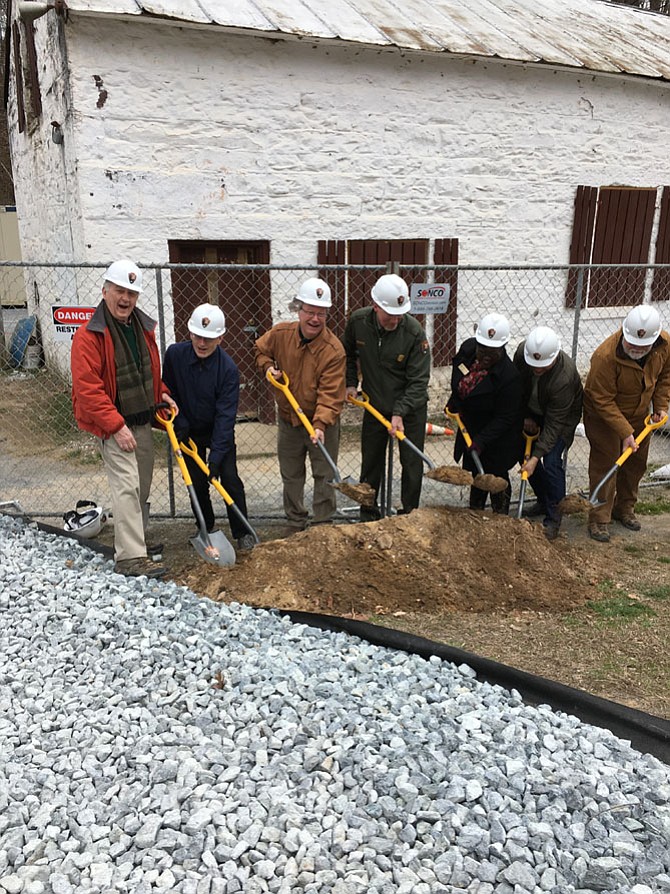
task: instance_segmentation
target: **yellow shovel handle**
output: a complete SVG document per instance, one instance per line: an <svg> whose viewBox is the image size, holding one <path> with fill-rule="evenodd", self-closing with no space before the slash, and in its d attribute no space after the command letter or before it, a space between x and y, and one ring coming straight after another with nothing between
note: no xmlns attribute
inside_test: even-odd
<svg viewBox="0 0 670 894"><path fill-rule="evenodd" d="M532 435L524 431L525 442L524 455L524 465L531 456L532 444L539 436L539 431ZM521 479L525 481L528 479L528 475L527 471L521 471Z"/></svg>
<svg viewBox="0 0 670 894"><path fill-rule="evenodd" d="M668 414L664 415L662 419L656 423L651 423L651 414L645 418L645 426L635 439L636 444L639 446L644 439L654 430L663 427L666 423L668 419ZM616 461L616 465L620 467L630 456L633 453L632 448L628 447Z"/></svg>
<svg viewBox="0 0 670 894"><path fill-rule="evenodd" d="M266 373L267 380L276 388L282 392L306 429L311 437L316 437L314 428L295 398L289 389L289 377L283 370L281 374L283 381L275 378L271 373L269 368Z"/></svg>
<svg viewBox="0 0 670 894"><path fill-rule="evenodd" d="M470 451L472 447L472 440L458 412L453 412L448 409L448 406L444 406L444 411L446 416L454 420L457 424L465 441L467 447Z"/></svg>
<svg viewBox="0 0 670 894"><path fill-rule="evenodd" d="M182 441L179 445L182 452L194 460L201 470L209 479L210 473L209 467L200 455L193 439L189 439L189 444L185 445ZM210 482L215 488L229 507L234 502L232 498L217 479L211 478Z"/></svg>
<svg viewBox="0 0 670 894"><path fill-rule="evenodd" d="M348 396L347 400L351 403L362 408L367 411L375 418L390 432L392 428L392 423L383 416L370 402L369 397L365 392L361 392L359 397ZM406 436L403 431L396 431L395 435L399 441L405 440Z"/></svg>
<svg viewBox="0 0 670 894"><path fill-rule="evenodd" d="M187 487L192 486L192 480L184 459L174 428L173 422L176 414L173 408L169 407L164 410L168 416L163 416L160 411L155 413L156 420L165 428L174 454L178 464L185 483Z"/></svg>

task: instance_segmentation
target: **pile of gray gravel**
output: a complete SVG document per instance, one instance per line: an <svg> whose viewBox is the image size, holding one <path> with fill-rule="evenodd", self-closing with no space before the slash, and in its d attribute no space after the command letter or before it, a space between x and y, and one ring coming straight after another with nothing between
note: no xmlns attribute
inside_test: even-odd
<svg viewBox="0 0 670 894"><path fill-rule="evenodd" d="M317 894L510 894L606 891L627 894L670 892L670 768L602 730L544 708L527 707L516 693L476 681L472 669L384 649L350 637L297 625L269 612L213 603L173 584L118 577L109 562L69 540L43 533L17 519L0 516L0 892L33 894L83 892L218 894L269 892Z"/></svg>

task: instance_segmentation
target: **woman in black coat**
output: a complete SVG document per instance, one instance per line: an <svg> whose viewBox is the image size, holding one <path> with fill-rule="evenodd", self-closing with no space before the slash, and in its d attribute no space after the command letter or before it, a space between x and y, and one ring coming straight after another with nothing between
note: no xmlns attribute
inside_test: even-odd
<svg viewBox="0 0 670 894"><path fill-rule="evenodd" d="M491 493L491 506L495 513L508 514L511 495L509 471L519 460L522 453L523 389L521 376L506 352L505 345L509 339L509 324L505 317L497 313L488 313L480 320L474 337L463 341L453 361L451 385L452 391L447 405L452 412L458 412L473 442L473 448L478 454L485 472L507 480L507 489L499 493ZM477 469L459 429L453 454L457 462L463 459L463 467L476 474ZM487 492L473 486L470 491L470 508L482 509L486 506Z"/></svg>

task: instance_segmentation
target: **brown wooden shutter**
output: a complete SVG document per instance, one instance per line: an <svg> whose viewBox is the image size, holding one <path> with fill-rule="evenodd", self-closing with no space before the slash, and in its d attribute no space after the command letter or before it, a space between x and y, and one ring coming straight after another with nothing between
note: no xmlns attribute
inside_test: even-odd
<svg viewBox="0 0 670 894"><path fill-rule="evenodd" d="M572 237L570 248L569 264L590 264L593 241L596 206L598 191L597 187L578 186L575 197ZM566 292L566 307L575 307L576 303L578 276L578 271L569 271ZM588 271L584 271L582 301L584 305L588 289Z"/></svg>
<svg viewBox="0 0 670 894"><path fill-rule="evenodd" d="M37 56L34 38L35 35L34 22L26 22L24 25L28 66L29 83L31 102L31 111L34 118L40 118L42 114L42 110L41 93L39 84Z"/></svg>
<svg viewBox="0 0 670 894"><path fill-rule="evenodd" d="M664 186L662 191L659 224L655 250L655 264L670 264L670 186ZM651 295L652 301L670 301L670 270L655 270L653 279Z"/></svg>
<svg viewBox="0 0 670 894"><path fill-rule="evenodd" d="M17 21L15 21L12 26L14 65L15 82L17 106L17 119L19 132L24 132L26 125L24 101L23 88L23 71L21 59L21 50L20 29Z"/></svg>
<svg viewBox="0 0 670 894"><path fill-rule="evenodd" d="M434 366L445 366L450 364L457 349L456 339L457 333L457 296L458 276L456 270L441 269L437 267L434 274L435 282L442 282L450 284L450 294L448 310L445 314L439 314L434 316L434 329L433 362ZM435 239L433 264L458 265L458 239Z"/></svg>
<svg viewBox="0 0 670 894"><path fill-rule="evenodd" d="M346 320L346 273L344 269L336 272L319 270L319 276L327 282L331 289L333 305L328 315L328 327L339 337L343 336ZM337 240L322 240L318 241L317 260L319 267L323 265L344 265L346 256L346 242Z"/></svg>
<svg viewBox="0 0 670 894"><path fill-rule="evenodd" d="M599 192L592 260L592 264L646 264L648 260L656 197L656 188L602 187ZM604 270L591 270L588 303L590 307L607 307L642 304L644 300L645 270Z"/></svg>

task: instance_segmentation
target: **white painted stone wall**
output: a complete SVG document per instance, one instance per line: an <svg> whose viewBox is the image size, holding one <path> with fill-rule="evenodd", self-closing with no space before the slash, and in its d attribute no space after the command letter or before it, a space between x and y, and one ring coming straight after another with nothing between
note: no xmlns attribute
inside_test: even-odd
<svg viewBox="0 0 670 894"><path fill-rule="evenodd" d="M68 60L61 59L56 42L41 38L40 55L46 61L44 120L30 147L23 135L12 134L24 258L102 261L125 254L147 264L167 261L167 239L270 240L272 263L303 264L316 260L317 239L458 237L461 264L567 264L576 186L580 184L659 186L668 181L667 148L670 143L669 84L505 64L300 41L281 41L168 25L155 20L126 22L72 16L65 27ZM563 310L563 275L549 278L544 292L532 284L520 295L512 274L493 289L486 277L473 277L471 290L460 280L459 303L463 335L482 311L504 302L518 332L545 321L571 334L572 314ZM48 120L64 117L66 140L64 150L49 143ZM593 312L600 338L618 312ZM289 295L277 294L274 309L279 316Z"/></svg>

